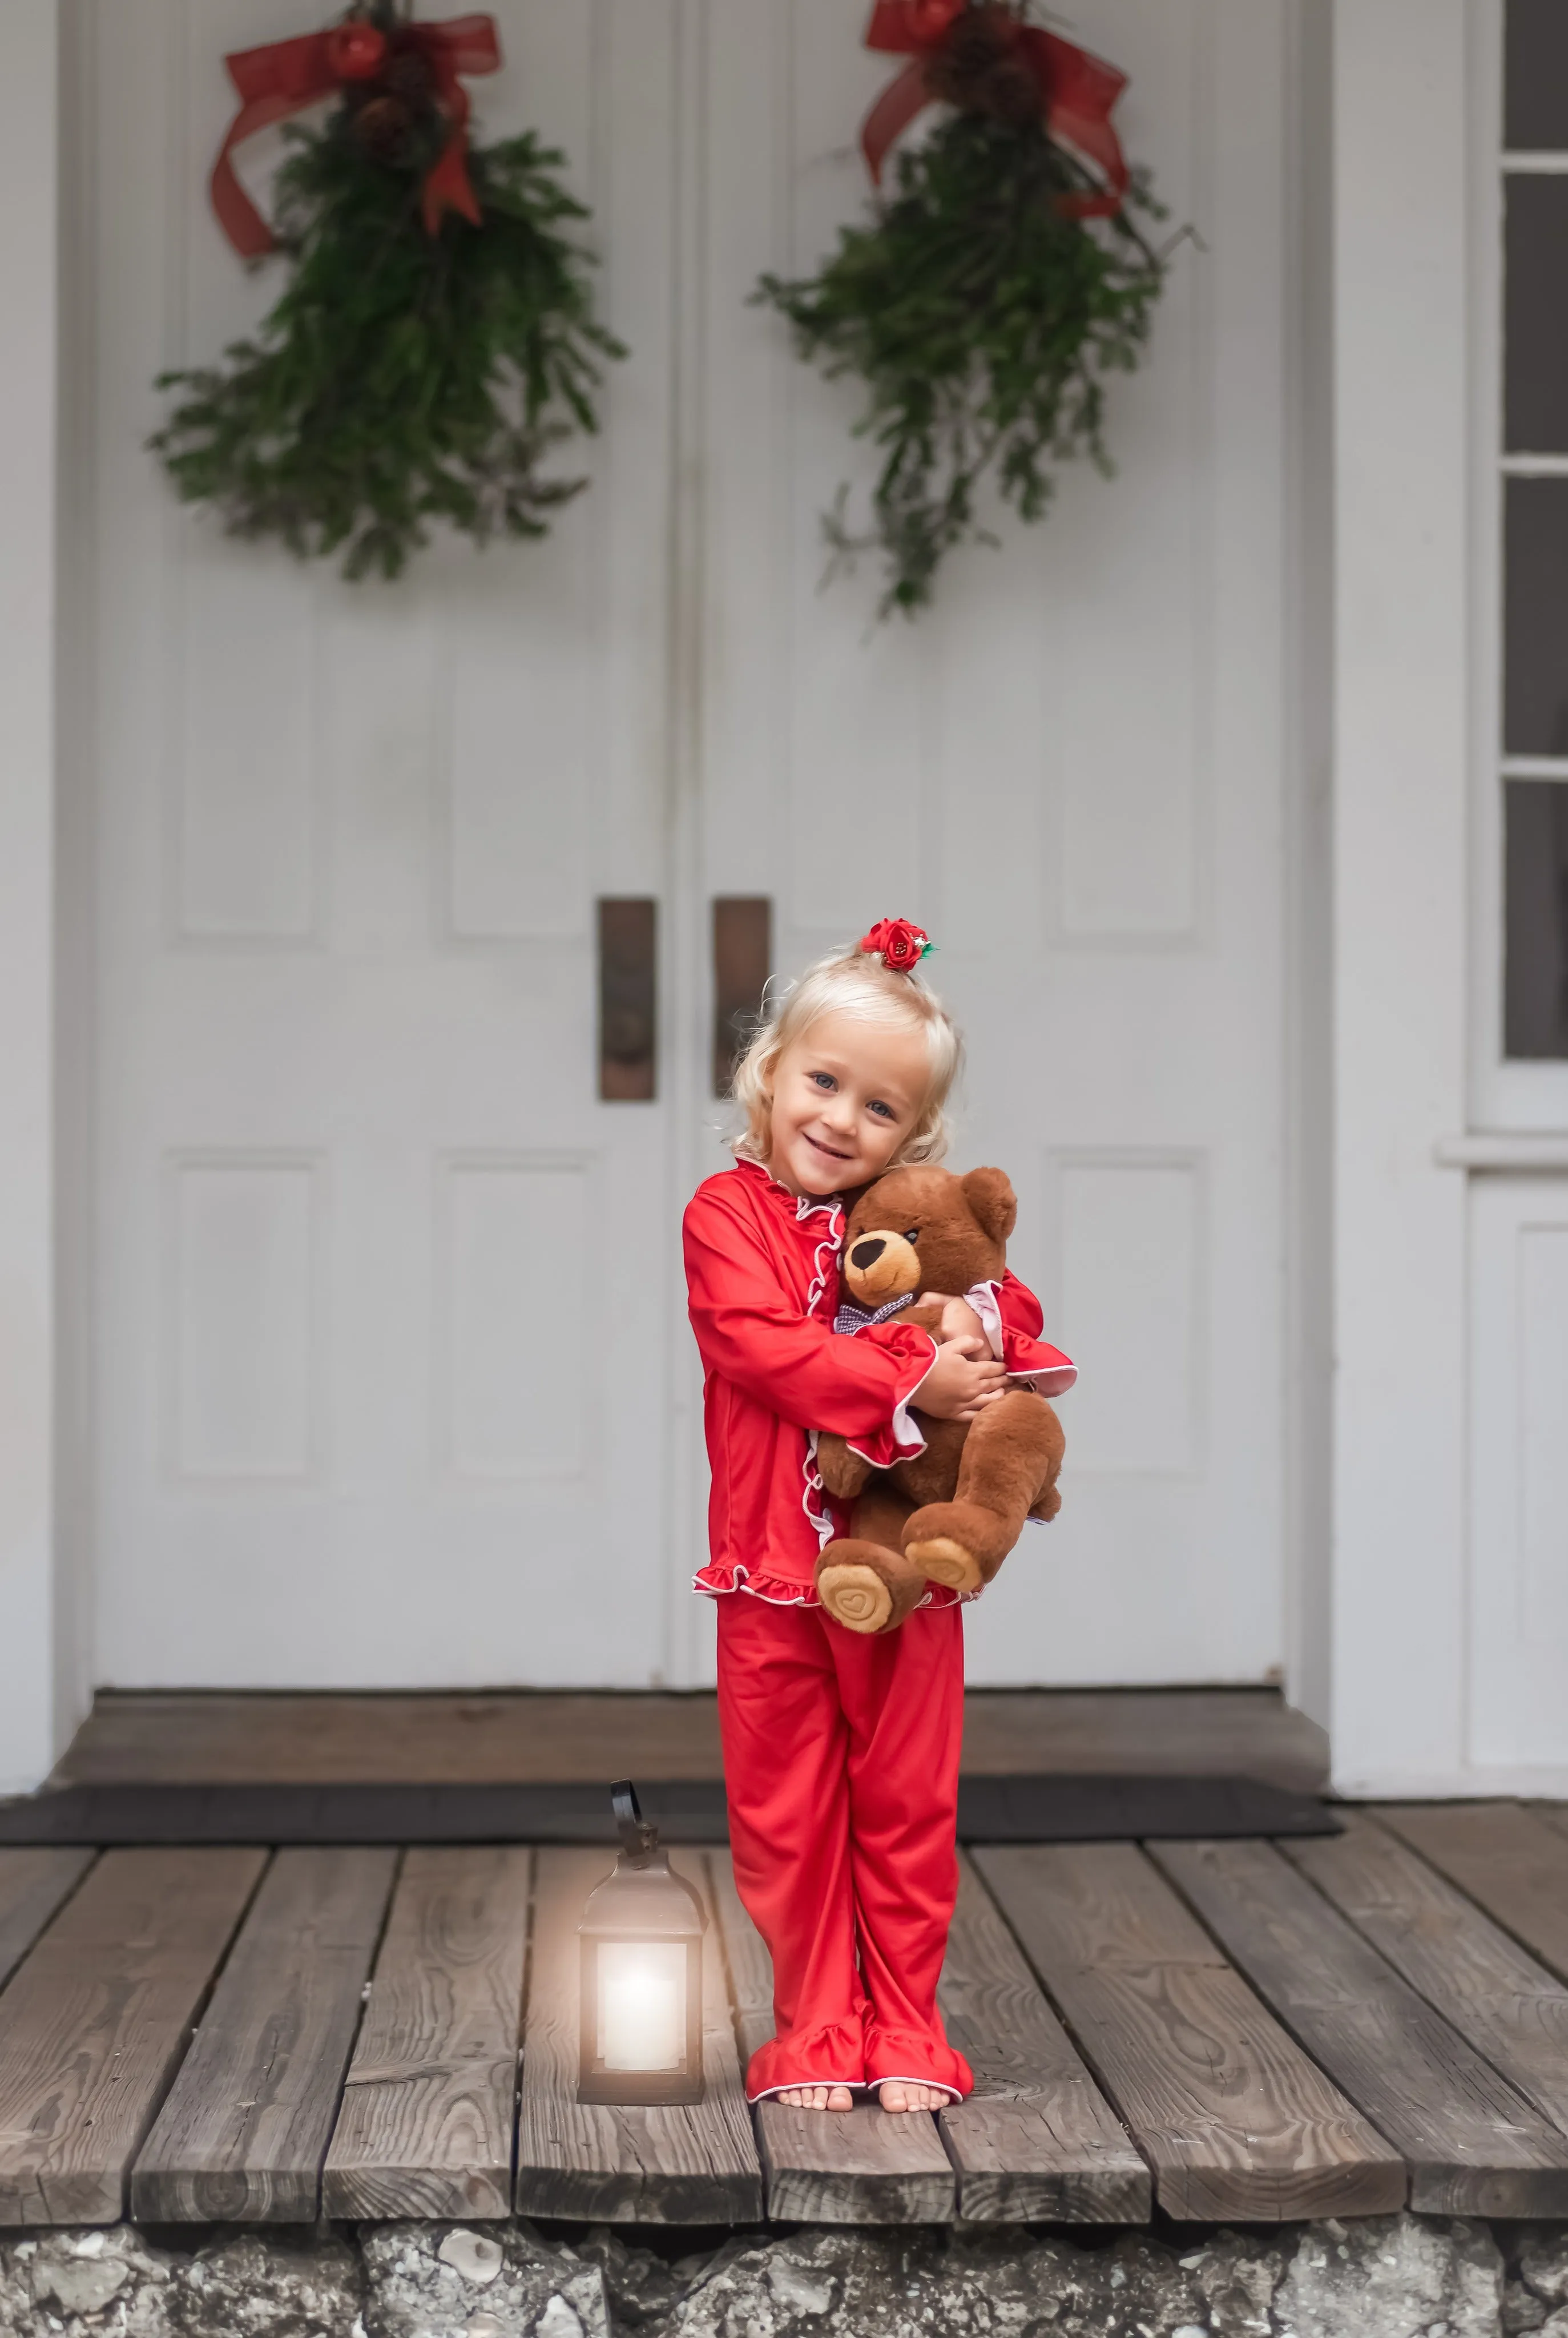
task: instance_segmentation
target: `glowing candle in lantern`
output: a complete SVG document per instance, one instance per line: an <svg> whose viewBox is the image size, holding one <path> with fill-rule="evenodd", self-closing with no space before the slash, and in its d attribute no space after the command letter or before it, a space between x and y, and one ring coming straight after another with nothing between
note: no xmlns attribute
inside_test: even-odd
<svg viewBox="0 0 1568 2338"><path fill-rule="evenodd" d="M680 2067L684 2039L686 1950L682 1942L653 1943L603 1941L598 1950L598 2054L607 2070L673 2070Z"/></svg>
<svg viewBox="0 0 1568 2338"><path fill-rule="evenodd" d="M707 1915L696 1892L670 1865L652 1825L642 1818L633 1787L624 1782L612 1790L622 1845L614 1871L591 1895L581 1926L581 2052L579 2100L612 2104L681 2103L700 2100L702 2091L701 1953Z"/></svg>

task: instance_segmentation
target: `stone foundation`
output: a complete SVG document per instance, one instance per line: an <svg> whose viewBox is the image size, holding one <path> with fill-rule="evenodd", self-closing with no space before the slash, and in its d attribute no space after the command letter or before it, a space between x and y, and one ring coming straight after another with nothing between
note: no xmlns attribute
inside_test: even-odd
<svg viewBox="0 0 1568 2338"><path fill-rule="evenodd" d="M1568 2338L1568 2226L1509 2226L1400 2216L1171 2239L1138 2230L1088 2239L1021 2228L813 2228L734 2235L684 2255L676 2235L654 2251L603 2228L559 2239L532 2225L385 2225L297 2233L67 2230L0 2237L0 2338Z"/></svg>

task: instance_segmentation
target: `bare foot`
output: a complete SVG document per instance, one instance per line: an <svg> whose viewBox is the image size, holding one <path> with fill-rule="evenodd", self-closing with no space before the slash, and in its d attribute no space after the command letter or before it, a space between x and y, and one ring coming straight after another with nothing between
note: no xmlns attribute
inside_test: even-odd
<svg viewBox="0 0 1568 2338"><path fill-rule="evenodd" d="M883 2083L878 2089L880 2107L887 2112L936 2111L946 2107L951 2098L946 2090L922 2082L895 2080Z"/></svg>
<svg viewBox="0 0 1568 2338"><path fill-rule="evenodd" d="M838 2112L847 2112L852 2108L852 2097L848 2088L841 2084L834 2087L818 2086L783 2088L777 2098L787 2107Z"/></svg>

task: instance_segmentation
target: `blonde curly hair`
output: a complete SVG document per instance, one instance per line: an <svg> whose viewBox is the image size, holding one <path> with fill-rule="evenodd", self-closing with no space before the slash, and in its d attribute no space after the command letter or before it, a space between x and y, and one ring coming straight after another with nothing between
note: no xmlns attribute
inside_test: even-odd
<svg viewBox="0 0 1568 2338"><path fill-rule="evenodd" d="M773 1072L780 1056L825 1014L838 1013L873 1026L916 1027L926 1037L929 1065L928 1085L916 1123L888 1167L935 1161L946 1152L951 1133L945 1106L964 1059L962 1036L941 1002L915 973L893 971L857 945L818 960L774 999L765 999L763 1015L735 1068L732 1095L745 1115L745 1127L730 1141L738 1157L764 1163L769 1154Z"/></svg>

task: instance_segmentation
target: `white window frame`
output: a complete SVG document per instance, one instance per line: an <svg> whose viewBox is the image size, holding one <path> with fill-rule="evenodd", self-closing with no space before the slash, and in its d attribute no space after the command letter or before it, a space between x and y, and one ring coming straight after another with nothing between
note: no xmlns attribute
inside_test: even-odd
<svg viewBox="0 0 1568 2338"><path fill-rule="evenodd" d="M1509 779L1547 779L1568 786L1568 756L1521 757L1505 754L1504 722L1504 629L1503 539L1504 481L1510 476L1568 476L1568 454L1508 456L1504 449L1504 196L1507 180L1515 174L1568 175L1568 151L1512 154L1504 148L1504 0L1478 0L1472 51L1473 137L1472 274L1474 309L1471 395L1474 427L1472 618L1475 735L1472 751L1470 1123L1477 1131L1568 1133L1568 1060L1508 1060L1504 1054L1504 992L1505 944L1504 791Z"/></svg>

